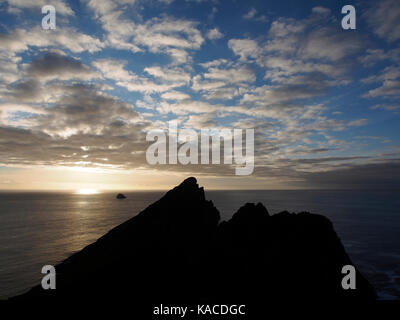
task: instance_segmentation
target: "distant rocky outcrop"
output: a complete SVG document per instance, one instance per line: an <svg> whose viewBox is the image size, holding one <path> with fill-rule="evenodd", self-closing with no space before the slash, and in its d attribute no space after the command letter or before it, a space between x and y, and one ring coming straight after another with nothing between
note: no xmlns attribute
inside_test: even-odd
<svg viewBox="0 0 400 320"><path fill-rule="evenodd" d="M126 196L124 194L120 193L118 193L116 197L116 199L126 199Z"/></svg>
<svg viewBox="0 0 400 320"><path fill-rule="evenodd" d="M188 302L231 300L239 301L253 299L261 300L267 305L275 300L286 300L375 299L375 290L358 271L356 276L357 286L356 290L344 290L340 284L344 275L340 272L344 265L352 264L333 228L332 223L324 216L304 212L296 214L286 212L270 215L262 204L246 204L237 211L229 221L219 223L220 215L212 202L205 199L204 189L198 186L195 178L188 178L137 215L113 229L93 243L56 266L57 276L57 290L43 290L40 285L33 288L27 293L11 301L47 300L60 301L70 300L125 301L132 305L140 305L140 301L163 302Z"/></svg>

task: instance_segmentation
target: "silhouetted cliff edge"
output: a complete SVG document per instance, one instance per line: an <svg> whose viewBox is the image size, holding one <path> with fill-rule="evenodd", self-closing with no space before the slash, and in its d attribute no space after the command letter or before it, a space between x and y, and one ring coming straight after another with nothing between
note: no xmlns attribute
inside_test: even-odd
<svg viewBox="0 0 400 320"><path fill-rule="evenodd" d="M57 278L57 290L43 290L40 285L33 288L27 293L10 299L14 301L30 301L38 299L42 301L67 301L91 299L97 301L126 301L133 305L141 301L180 302L218 301L218 299L255 299L263 301L299 299L375 299L374 289L358 271L356 277L357 290L344 290L340 284L344 275L340 272L344 265L352 264L330 222L325 216L307 213L291 214L285 211L271 216L262 204L246 204L237 211L230 221L219 223L220 215L212 202L206 200L203 188L199 188L195 178L188 178L137 215L113 229L93 243L56 266Z"/></svg>

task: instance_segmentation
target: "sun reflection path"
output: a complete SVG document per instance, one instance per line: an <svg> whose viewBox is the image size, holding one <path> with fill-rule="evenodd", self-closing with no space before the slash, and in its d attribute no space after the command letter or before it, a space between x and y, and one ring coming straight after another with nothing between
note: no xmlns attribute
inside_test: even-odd
<svg viewBox="0 0 400 320"><path fill-rule="evenodd" d="M76 194L85 195L90 195L97 194L98 192L98 190L94 189L78 189L76 192Z"/></svg>

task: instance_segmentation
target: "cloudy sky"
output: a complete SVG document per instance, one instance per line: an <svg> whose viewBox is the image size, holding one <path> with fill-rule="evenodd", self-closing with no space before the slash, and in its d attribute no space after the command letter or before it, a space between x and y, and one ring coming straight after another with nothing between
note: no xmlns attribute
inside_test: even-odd
<svg viewBox="0 0 400 320"><path fill-rule="evenodd" d="M194 175L208 188L284 189L301 188L390 188L399 186L400 134L400 3L396 0L370 1L323 1L121 0L36 0L0 0L0 189L163 189L175 184L185 177ZM230 165L149 165L144 155L150 143L144 138L150 129L166 129L170 120L177 120L180 128L255 129L255 170L251 176L238 177ZM48 3L57 9L57 30L43 30L41 7ZM355 5L357 15L357 30L343 30L341 8L347 4Z"/></svg>

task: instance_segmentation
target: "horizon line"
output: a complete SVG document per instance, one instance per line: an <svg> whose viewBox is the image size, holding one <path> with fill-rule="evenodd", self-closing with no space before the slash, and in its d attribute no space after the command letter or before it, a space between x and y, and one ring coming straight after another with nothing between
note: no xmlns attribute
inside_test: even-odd
<svg viewBox="0 0 400 320"><path fill-rule="evenodd" d="M206 188L203 186L198 187L203 187L205 191L367 191L390 190L395 191L400 190L400 187L398 188L389 187L385 188L380 187L376 188L288 188L270 189L272 188L266 189L252 188L238 189ZM48 189L0 189L0 193L14 192L49 193L76 193L76 191L83 188L78 188L76 189L58 189L60 190ZM167 189L108 189L104 190L100 189L96 189L97 194L106 193L136 192L157 192L168 191L173 189L177 185Z"/></svg>

